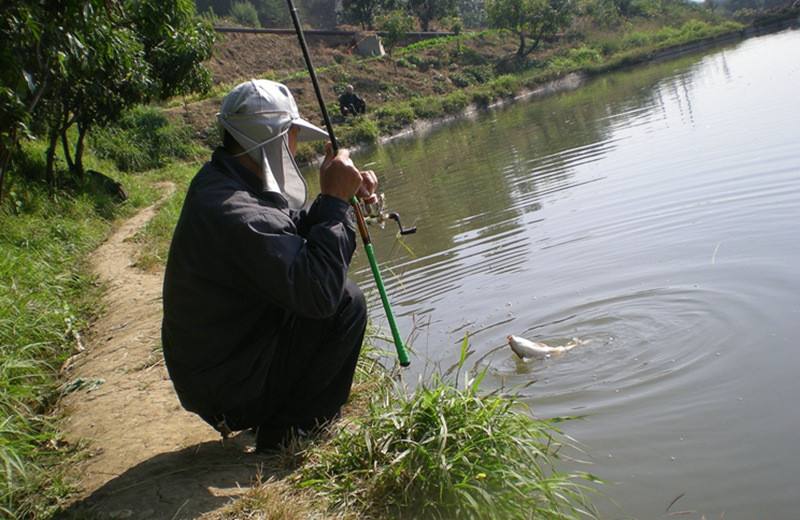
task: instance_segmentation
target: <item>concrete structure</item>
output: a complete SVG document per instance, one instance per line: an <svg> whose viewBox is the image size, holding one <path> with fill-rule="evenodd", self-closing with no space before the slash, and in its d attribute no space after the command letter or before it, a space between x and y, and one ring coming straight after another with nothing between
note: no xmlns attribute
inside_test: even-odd
<svg viewBox="0 0 800 520"><path fill-rule="evenodd" d="M366 37L358 41L356 45L355 52L361 56L384 56L385 52L380 37L374 34Z"/></svg>

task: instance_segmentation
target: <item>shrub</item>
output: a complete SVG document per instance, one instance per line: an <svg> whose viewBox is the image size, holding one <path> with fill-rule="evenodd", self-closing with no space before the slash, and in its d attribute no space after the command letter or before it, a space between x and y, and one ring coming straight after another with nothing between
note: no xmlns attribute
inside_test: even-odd
<svg viewBox="0 0 800 520"><path fill-rule="evenodd" d="M629 10L632 15L644 17L654 17L661 13L662 9L661 2L657 0L631 0Z"/></svg>
<svg viewBox="0 0 800 520"><path fill-rule="evenodd" d="M593 64L602 61L602 55L597 49L585 46L575 48L571 49L567 52L567 56L575 63L580 66Z"/></svg>
<svg viewBox="0 0 800 520"><path fill-rule="evenodd" d="M379 128L383 132L390 132L412 123L415 118L414 110L410 106L403 104L386 105L377 109L374 113L374 117L377 119Z"/></svg>
<svg viewBox="0 0 800 520"><path fill-rule="evenodd" d="M451 81L456 87L463 88L468 86L472 84L473 78L464 73L458 72L454 72L449 75Z"/></svg>
<svg viewBox="0 0 800 520"><path fill-rule="evenodd" d="M513 96L519 89L519 80L511 75L505 75L499 77L491 83L491 92L496 98Z"/></svg>
<svg viewBox="0 0 800 520"><path fill-rule="evenodd" d="M485 108L489 106L494 100L494 94L492 93L490 88L486 87L475 91L472 94L472 101L479 106Z"/></svg>
<svg viewBox="0 0 800 520"><path fill-rule="evenodd" d="M192 143L192 136L189 127L180 123L170 122L160 110L154 107L139 106L125 113L115 125L97 130L90 135L90 145L98 157L111 159L121 171L142 171L163 166L171 159L186 159L194 156L197 152L197 146Z"/></svg>
<svg viewBox="0 0 800 520"><path fill-rule="evenodd" d="M442 107L445 113L452 114L463 111L467 106L469 102L469 97L463 92L457 91L445 96L442 100Z"/></svg>
<svg viewBox="0 0 800 520"><path fill-rule="evenodd" d="M247 1L233 3L230 9L230 14L236 22L244 26L257 28L261 26L257 11L253 4Z"/></svg>
<svg viewBox="0 0 800 520"><path fill-rule="evenodd" d="M348 127L344 128L343 136L343 141L348 144L364 143L368 144L375 143L380 135L379 128L375 121L367 117L359 117Z"/></svg>
<svg viewBox="0 0 800 520"><path fill-rule="evenodd" d="M650 41L650 34L642 32L632 32L626 36L623 40L623 48L639 47L647 45Z"/></svg>
<svg viewBox="0 0 800 520"><path fill-rule="evenodd" d="M470 77L474 83L485 83L491 80L496 76L493 67L490 65L472 65L464 68L464 74Z"/></svg>
<svg viewBox="0 0 800 520"><path fill-rule="evenodd" d="M411 107L413 110L416 117L424 119L429 119L442 116L444 112L442 101L439 97L433 96L427 96L429 97L415 98L411 100Z"/></svg>

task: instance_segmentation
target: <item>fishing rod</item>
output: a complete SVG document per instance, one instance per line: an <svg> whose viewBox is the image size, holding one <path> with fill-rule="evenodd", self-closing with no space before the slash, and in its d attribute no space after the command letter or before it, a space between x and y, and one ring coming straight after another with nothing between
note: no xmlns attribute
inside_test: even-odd
<svg viewBox="0 0 800 520"><path fill-rule="evenodd" d="M410 365L409 357L398 329L390 303L388 299L376 258L365 218L357 199L354 195L350 201L355 213L358 230L363 242L373 276L375 280L391 330L397 352L398 358L401 366L406 367ZM333 126L325 103L323 98L315 70L311 60L303 31L300 24L297 11L292 0L287 0L291 17L297 34L306 65L308 69L320 108L331 143L334 155L338 153L339 147L334 132ZM399 226L399 217L397 221Z"/></svg>

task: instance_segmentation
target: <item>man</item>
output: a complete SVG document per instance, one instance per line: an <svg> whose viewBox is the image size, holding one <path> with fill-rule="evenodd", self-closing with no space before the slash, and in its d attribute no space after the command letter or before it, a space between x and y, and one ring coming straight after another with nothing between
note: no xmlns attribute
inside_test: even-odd
<svg viewBox="0 0 800 520"><path fill-rule="evenodd" d="M254 80L236 86L223 100L218 120L223 132L223 144L194 178L188 190L171 245L164 281L162 341L167 367L183 407L199 415L222 433L257 427L257 448L262 451L277 447L298 429L309 429L335 418L347 400L366 325L366 305L361 291L345 277L357 242L349 199L355 194L365 200L374 199L377 181L373 172L357 170L345 149L334 156L329 145L320 172L321 193L307 211L301 209L306 201L306 185L294 160L297 141L328 138L324 131L299 117L295 101L286 86L266 80Z"/></svg>
<svg viewBox="0 0 800 520"><path fill-rule="evenodd" d="M346 92L338 98L341 113L343 116L364 114L366 111L366 104L364 100L356 94L355 94L353 85L349 84L346 87Z"/></svg>

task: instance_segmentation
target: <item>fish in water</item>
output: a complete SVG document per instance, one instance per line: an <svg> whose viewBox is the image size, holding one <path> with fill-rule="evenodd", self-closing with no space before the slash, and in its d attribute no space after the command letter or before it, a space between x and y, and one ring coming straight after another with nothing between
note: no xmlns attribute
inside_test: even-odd
<svg viewBox="0 0 800 520"><path fill-rule="evenodd" d="M543 343L531 341L517 336L507 335L508 344L516 355L522 359L532 358L543 359L563 354L577 346L586 343L576 338L564 345L555 347L547 345Z"/></svg>

